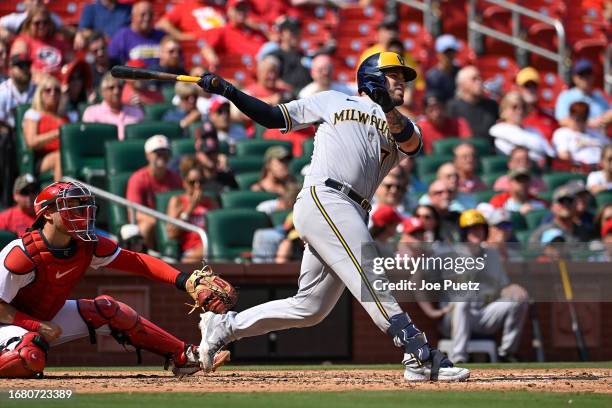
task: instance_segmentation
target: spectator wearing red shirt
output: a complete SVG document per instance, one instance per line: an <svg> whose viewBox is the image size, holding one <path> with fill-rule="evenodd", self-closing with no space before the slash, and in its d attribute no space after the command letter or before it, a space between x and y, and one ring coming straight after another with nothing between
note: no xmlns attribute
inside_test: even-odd
<svg viewBox="0 0 612 408"><path fill-rule="evenodd" d="M449 117L446 112L446 105L437 93L431 92L426 95L423 102L425 117L418 121L417 124L421 129L421 133L423 136L423 146L424 150L427 154L431 154L433 150L433 144L438 140L450 137L459 137L464 138L471 137L472 133L468 123L464 118Z"/></svg>
<svg viewBox="0 0 612 408"><path fill-rule="evenodd" d="M38 183L32 174L25 174L18 177L15 181L13 191L13 198L16 204L12 207L0 212L0 230L7 230L19 235L23 234L27 228L31 227L35 220L34 201L39 191Z"/></svg>
<svg viewBox="0 0 612 408"><path fill-rule="evenodd" d="M164 31L178 40L183 41L193 40L202 37L204 31L225 26L225 10L214 0L187 0L178 4L174 4L170 11L166 12L156 24L154 28Z"/></svg>
<svg viewBox="0 0 612 408"><path fill-rule="evenodd" d="M60 148L60 127L69 121L64 117L59 115L60 98L61 94L59 79L48 75L41 77L33 98L32 107L26 111L23 120L23 134L27 147L35 151L35 170L40 173L53 170L54 180L59 181L61 177Z"/></svg>
<svg viewBox="0 0 612 408"><path fill-rule="evenodd" d="M521 146L517 146L511 151L507 165L509 170L515 170L521 168L526 168L530 169L533 168L533 163L529 157L529 152L527 148ZM547 186L541 178L534 175L532 175L529 187L529 192L534 195L547 190ZM493 186L493 190L502 192L503 191L510 191L510 180L508 174L504 174L496 180Z"/></svg>
<svg viewBox="0 0 612 408"><path fill-rule="evenodd" d="M150 208L155 208L155 193L165 192L182 188L182 181L179 175L168 169L168 164L171 154L170 145L167 138L162 135L155 135L146 140L145 146L145 153L148 163L148 165L136 171L128 180L126 198L130 201L146 206ZM138 225L145 242L148 248L155 248L155 231L156 219L143 213L136 212L136 224Z"/></svg>
<svg viewBox="0 0 612 408"><path fill-rule="evenodd" d="M251 8L251 3L247 0L229 0L226 5L227 11L228 23L223 27L211 29L204 32L204 37L206 44L202 49L202 54L208 63L208 68L213 71L218 68L221 62L219 56L223 54L231 54L248 55L255 57L259 49L266 41L266 37L263 33L252 28L247 25L247 16Z"/></svg>
<svg viewBox="0 0 612 408"><path fill-rule="evenodd" d="M168 204L167 212L170 217L178 218L193 225L204 229L206 228L205 215L208 211L218 207L216 201L203 194L203 188L206 180L201 167L196 161L187 159L181 161L180 169L183 180L184 193L171 198ZM181 262L186 263L198 263L203 259L205 251L201 239L197 233L183 230L169 223L166 226L169 238L178 240L181 246L182 254Z"/></svg>
<svg viewBox="0 0 612 408"><path fill-rule="evenodd" d="M518 72L516 79L516 84L521 95L525 103L527 113L522 122L523 126L536 129L551 143L553 133L559 126L553 114L540 106L538 103L538 88L540 84L540 77L538 71L531 67L527 67Z"/></svg>
<svg viewBox="0 0 612 408"><path fill-rule="evenodd" d="M39 79L42 74L58 74L63 64L72 59L73 53L71 44L60 37L56 32L56 27L51 17L50 13L45 6L35 6L29 13L20 31L21 33L15 40L11 49L11 55L24 53L28 55L32 61L32 71L34 82L38 83Z"/></svg>
<svg viewBox="0 0 612 408"><path fill-rule="evenodd" d="M469 143L461 143L454 148L454 163L459 175L459 180L458 191L464 193L470 193L487 190L487 187L484 182L480 179L476 173L477 162L476 151L473 145Z"/></svg>
<svg viewBox="0 0 612 408"><path fill-rule="evenodd" d="M257 69L257 78L256 82L246 87L245 91L250 95L270 104L274 105L285 102L292 99L292 95L288 88L279 86L278 80L280 75L280 62L278 58L272 55L268 55L258 62Z"/></svg>
<svg viewBox="0 0 612 408"><path fill-rule="evenodd" d="M539 209L543 209L547 207L547 202L528 192L531 179L531 175L529 169L525 168L519 168L510 171L508 175L510 188L509 191L498 194L491 198L490 203L494 208L503 208L508 211L515 212L519 212L523 215L533 210Z"/></svg>

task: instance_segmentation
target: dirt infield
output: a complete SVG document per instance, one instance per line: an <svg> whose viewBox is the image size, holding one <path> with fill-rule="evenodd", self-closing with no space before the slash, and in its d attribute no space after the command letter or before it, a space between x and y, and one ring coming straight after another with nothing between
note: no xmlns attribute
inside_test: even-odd
<svg viewBox="0 0 612 408"><path fill-rule="evenodd" d="M225 370L207 375L201 374L179 380L166 372L138 371L55 371L48 374L43 379L31 380L2 380L2 389L48 389L69 388L79 393L136 392L269 392L294 391L398 390L402 389L431 390L460 390L469 391L492 390L522 390L535 391L612 393L612 369L590 368L581 369L473 369L469 382L461 383L407 383L403 381L401 370L289 370L267 371Z"/></svg>

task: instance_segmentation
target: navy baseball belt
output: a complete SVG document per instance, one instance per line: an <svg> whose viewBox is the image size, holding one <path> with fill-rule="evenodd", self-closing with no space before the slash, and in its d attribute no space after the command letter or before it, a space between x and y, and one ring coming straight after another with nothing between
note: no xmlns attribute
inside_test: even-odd
<svg viewBox="0 0 612 408"><path fill-rule="evenodd" d="M370 212L372 207L368 200L364 198L352 188L349 184L340 182L331 178L329 178L324 181L326 186L337 190L345 194L367 212Z"/></svg>

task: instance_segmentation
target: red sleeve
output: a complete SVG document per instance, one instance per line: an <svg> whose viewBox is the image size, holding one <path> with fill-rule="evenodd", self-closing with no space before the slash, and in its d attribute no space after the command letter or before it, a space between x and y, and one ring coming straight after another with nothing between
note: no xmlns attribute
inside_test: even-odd
<svg viewBox="0 0 612 408"><path fill-rule="evenodd" d="M219 51L219 47L221 47L225 31L223 27L219 27L203 31L203 35L204 39L207 45L213 48L217 52Z"/></svg>
<svg viewBox="0 0 612 408"><path fill-rule="evenodd" d="M465 119L461 117L458 118L458 126L459 132L458 136L462 138L465 138L472 137L472 132L469 126L469 125Z"/></svg>
<svg viewBox="0 0 612 408"><path fill-rule="evenodd" d="M505 203L507 200L508 194L506 193L502 193L496 195L491 198L490 203L493 207L498 208L502 208Z"/></svg>
<svg viewBox="0 0 612 408"><path fill-rule="evenodd" d="M122 249L119 254L108 266L109 268L140 275L156 281L172 284L174 284L176 279L180 272L164 262L151 256Z"/></svg>
<svg viewBox="0 0 612 408"><path fill-rule="evenodd" d="M143 185L142 180L141 173L142 172L138 171L129 178L126 190L126 198L130 201L135 202L139 204L145 205L144 199L144 195L142 193Z"/></svg>
<svg viewBox="0 0 612 408"><path fill-rule="evenodd" d="M176 5L173 5L171 9L162 16L162 18L166 19L174 26L180 29L181 17L181 11L182 7L180 7L175 4Z"/></svg>
<svg viewBox="0 0 612 408"><path fill-rule="evenodd" d="M9 211L7 210L0 212L0 229L3 230L9 230L9 226L8 221Z"/></svg>

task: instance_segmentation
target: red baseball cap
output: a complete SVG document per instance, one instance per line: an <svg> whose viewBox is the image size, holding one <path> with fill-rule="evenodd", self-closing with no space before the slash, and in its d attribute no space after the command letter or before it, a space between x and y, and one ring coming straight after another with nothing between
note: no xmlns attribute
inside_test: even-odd
<svg viewBox="0 0 612 408"><path fill-rule="evenodd" d="M424 225L423 221L419 218L415 217L411 217L409 218L405 218L403 222L403 232L409 234L413 233L417 231L423 231L424 229Z"/></svg>
<svg viewBox="0 0 612 408"><path fill-rule="evenodd" d="M372 215L372 221L374 226L379 227L385 226L394 223L398 223L402 222L402 218L398 212L392 206L384 205L380 205Z"/></svg>
<svg viewBox="0 0 612 408"><path fill-rule="evenodd" d="M137 59L132 59L128 61L127 60L126 66L130 67L139 68L146 68L146 64L143 60Z"/></svg>
<svg viewBox="0 0 612 408"><path fill-rule="evenodd" d="M602 238L609 234L610 233L612 233L612 219L610 219L602 224L601 231L601 236Z"/></svg>
<svg viewBox="0 0 612 408"><path fill-rule="evenodd" d="M216 113L221 107L225 105L229 105L229 101L227 99L223 98L216 98L211 101L211 102L209 106L209 112L211 112Z"/></svg>

